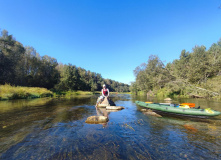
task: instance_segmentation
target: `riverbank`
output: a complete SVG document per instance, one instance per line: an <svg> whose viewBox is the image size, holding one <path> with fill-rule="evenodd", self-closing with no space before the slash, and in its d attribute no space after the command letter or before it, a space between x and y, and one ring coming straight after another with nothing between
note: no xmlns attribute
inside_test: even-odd
<svg viewBox="0 0 221 160"><path fill-rule="evenodd" d="M76 91L58 92L53 92L45 88L35 87L26 87L16 86L12 86L8 84L4 84L6 85L0 85L0 100L4 100L21 99L31 99L35 98L52 97L69 97L79 95L92 95L95 93L88 91Z"/></svg>
<svg viewBox="0 0 221 160"><path fill-rule="evenodd" d="M64 91L62 92L54 92L53 95L55 97L69 97L79 95L93 95L94 93L90 91Z"/></svg>
<svg viewBox="0 0 221 160"><path fill-rule="evenodd" d="M29 99L36 98L49 97L53 97L53 92L45 88L33 87L26 87L16 86L12 86L8 84L4 84L6 85L0 85L0 100L4 100L19 99Z"/></svg>
<svg viewBox="0 0 221 160"><path fill-rule="evenodd" d="M147 95L149 97L159 97L164 98L168 97L173 98L199 98L208 99L221 100L221 95L217 94L218 95L212 95L207 93L209 92L204 90L207 90L199 87L196 87L200 89L196 90L195 88L191 87L182 88L184 89L178 91L174 91L173 89L166 87L161 89L156 89L152 91L147 92L143 91L137 91L135 94L134 92L131 94L142 95ZM201 89L202 91L199 90ZM214 93L216 93L215 91Z"/></svg>
<svg viewBox="0 0 221 160"><path fill-rule="evenodd" d="M51 97L70 97L80 95L88 95L101 94L101 92L99 91L91 92L93 91L80 91L82 90L75 91L67 91L61 92L51 91L45 88L35 87L26 87L16 86L12 86L8 84L4 84L6 85L0 85L0 100L4 100L21 99L30 99L34 98ZM129 92L110 92L110 94L132 94Z"/></svg>

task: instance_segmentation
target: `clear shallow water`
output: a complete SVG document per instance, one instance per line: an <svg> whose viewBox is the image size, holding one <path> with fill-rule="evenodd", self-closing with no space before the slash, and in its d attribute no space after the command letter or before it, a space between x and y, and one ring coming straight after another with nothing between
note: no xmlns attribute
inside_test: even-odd
<svg viewBox="0 0 221 160"><path fill-rule="evenodd" d="M126 107L121 111L108 113L110 121L106 124L88 124L84 121L90 116L96 115L96 111L94 107L96 100L96 96L88 97L79 97L68 99L42 99L28 100L6 101L0 102L0 159L95 159L178 159L221 159L221 116L211 119L182 118L178 117L164 116L160 118L145 115L139 111L141 107L135 105L135 100L159 102L164 102L160 99L148 99L145 97L139 97L127 95L117 95L112 98L117 105ZM174 103L191 102L195 103L203 108L208 108L208 106L214 109L221 111L221 102L198 99L178 99L173 101Z"/></svg>

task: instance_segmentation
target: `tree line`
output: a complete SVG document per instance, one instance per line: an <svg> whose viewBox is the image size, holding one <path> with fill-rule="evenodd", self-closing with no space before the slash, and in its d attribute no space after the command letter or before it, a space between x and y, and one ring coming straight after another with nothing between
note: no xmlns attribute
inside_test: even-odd
<svg viewBox="0 0 221 160"><path fill-rule="evenodd" d="M203 86L204 90L216 91L219 95L221 92L221 87L219 82L221 75L221 38L217 43L213 43L207 51L205 46L195 46L191 52L185 51L187 50L182 50L179 58L170 63L164 64L157 55L151 55L146 63L144 63L139 66L135 68L134 73L136 77L136 81L131 84L131 91L134 92L142 91L146 93L150 91L156 94L160 92L165 95L182 95L201 94L196 89Z"/></svg>
<svg viewBox="0 0 221 160"><path fill-rule="evenodd" d="M33 47L27 46L24 47L20 42L16 41L12 35L9 35L7 30L2 30L0 36L0 84L8 83L12 85L21 86L38 87L42 87L56 91L82 90L85 91L96 91L101 90L103 84L106 84L110 91L123 92L129 92L129 85L115 81L110 79L106 79L102 78L101 74L89 71L71 64L66 64L58 63L56 59L46 55L41 57Z"/></svg>

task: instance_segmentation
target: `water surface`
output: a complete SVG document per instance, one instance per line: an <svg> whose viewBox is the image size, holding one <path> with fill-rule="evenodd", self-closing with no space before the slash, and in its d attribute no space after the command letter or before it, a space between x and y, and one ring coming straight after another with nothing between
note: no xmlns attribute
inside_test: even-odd
<svg viewBox="0 0 221 160"><path fill-rule="evenodd" d="M126 95L114 95L112 98L118 106L125 106L124 110L116 112L108 112L109 120L108 124L89 124L85 123L86 118L97 114L94 105L96 101L96 96L80 96L68 99L52 99L48 98L44 99L4 101L0 102L0 159L81 159L173 159L221 159L221 115L215 118L209 119L186 118L166 116L159 118L145 115L140 111L141 107L135 105L135 100L159 102L163 102L163 99L147 99L147 97L139 97ZM202 108L212 108L221 111L221 102L201 99L174 99L174 103L191 102Z"/></svg>

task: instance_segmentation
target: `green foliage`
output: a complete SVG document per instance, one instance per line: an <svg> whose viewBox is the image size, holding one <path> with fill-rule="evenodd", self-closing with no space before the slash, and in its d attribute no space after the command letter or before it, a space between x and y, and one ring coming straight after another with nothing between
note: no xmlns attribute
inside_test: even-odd
<svg viewBox="0 0 221 160"><path fill-rule="evenodd" d="M89 91L93 92L102 90L102 84L106 84L110 91L121 92L129 92L129 85L117 82L110 79L105 79L99 74L94 72L88 71L84 69L71 64L66 65L58 64L56 59L46 55L41 57L33 47L28 46L24 47L22 44L15 40L12 36L7 33L9 31L3 30L0 35L0 84L8 83L17 86L41 87L53 90L59 92L64 92L76 90Z"/></svg>
<svg viewBox="0 0 221 160"><path fill-rule="evenodd" d="M117 82L113 80L107 79L103 79L101 75L97 73L85 70L85 69L69 64L67 65L59 64L58 67L57 67L60 73L60 78L59 83L55 85L55 90L58 91L67 91L71 90L71 91L75 90L90 91L92 92L99 91L102 89L102 85L104 84L108 87L110 91L119 92L128 92L129 90L129 85L122 83Z"/></svg>
<svg viewBox="0 0 221 160"><path fill-rule="evenodd" d="M138 88L138 84L137 86L136 82L132 82L130 86L130 91L135 94L137 95L139 90Z"/></svg>
<svg viewBox="0 0 221 160"><path fill-rule="evenodd" d="M206 89L211 90L218 93L221 93L221 75L217 75L219 76L215 76L211 78L210 78L205 82L201 84L202 87Z"/></svg>
<svg viewBox="0 0 221 160"><path fill-rule="evenodd" d="M78 90L80 91L70 91L62 92L58 92L54 95L55 97L57 96L61 97L59 96L70 97L80 95L93 95L93 92L87 91L82 91Z"/></svg>
<svg viewBox="0 0 221 160"><path fill-rule="evenodd" d="M156 56L150 56L148 62L142 64L135 69L134 73L136 77L136 81L132 83L131 88L132 92L142 91L147 93L151 89L157 96L161 96L163 97L168 96L172 96L176 97L179 96L188 97L192 95L197 95L205 97L209 97L221 94L220 82L221 82L220 76L221 74L221 39L216 43L214 43L207 51L205 46L195 46L192 52L186 52L186 50L183 50L180 55L180 59L175 60L171 63L168 63L165 67L160 59Z"/></svg>
<svg viewBox="0 0 221 160"><path fill-rule="evenodd" d="M17 41L14 40L13 37L3 30L4 32L0 38L0 84L10 83L15 85L35 87L53 88L56 83L57 83L59 78L59 74L56 68L57 64L58 66L56 59L46 56L40 57L40 56L33 47L23 47L23 45Z"/></svg>
<svg viewBox="0 0 221 160"><path fill-rule="evenodd" d="M157 87L161 88L164 87L165 84L170 81L173 77L171 76L170 75L168 71L165 67L163 63L159 58L158 56L152 55L149 58L148 62L147 64L143 64L135 69L134 71L136 78L136 82L135 82L138 89L146 92L150 90L152 90Z"/></svg>

